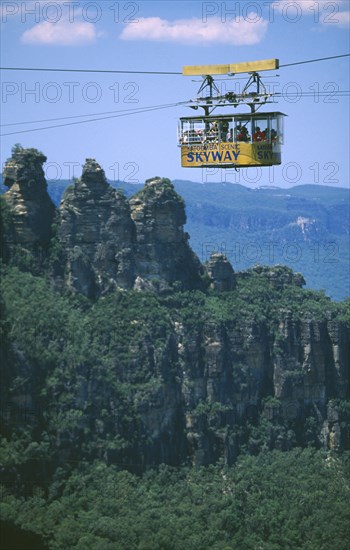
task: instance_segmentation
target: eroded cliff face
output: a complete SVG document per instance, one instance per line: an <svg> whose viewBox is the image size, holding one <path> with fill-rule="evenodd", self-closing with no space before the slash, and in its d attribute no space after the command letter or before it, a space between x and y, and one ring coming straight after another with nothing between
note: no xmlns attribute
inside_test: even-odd
<svg viewBox="0 0 350 550"><path fill-rule="evenodd" d="M103 170L94 159L87 159L83 169L82 177L66 190L60 205L56 241L61 250L60 260L55 267L56 280L60 278L63 286L90 297L102 294L114 288L122 288L127 289L133 286L135 269L134 260L135 235L134 226L130 216L130 210L128 202L122 193L115 190L108 184Z"/></svg>
<svg viewBox="0 0 350 550"><path fill-rule="evenodd" d="M107 183L103 170L94 159L87 159L81 179L77 180L72 188L66 190L59 209L59 218L57 236L58 245L63 249L60 262L56 263L55 276L64 286L90 297L99 296L114 288L128 289L133 288L161 291L168 289L175 281L179 281L184 289L201 287L203 269L198 259L188 245L188 236L182 228L186 220L183 200L176 193L170 181L162 178L155 178L146 182L144 189L128 201L120 191L116 191Z"/></svg>
<svg viewBox="0 0 350 550"><path fill-rule="evenodd" d="M139 469L162 463L177 465L188 462L196 466L212 464L221 459L231 465L242 451L255 454L265 449L289 450L296 446L309 446L340 451L350 448L348 399L349 395L349 327L331 312L326 312L322 320L311 319L307 311L302 317L282 307L272 322L243 315L239 318L224 321L190 318L176 300L192 305L189 293L177 294L170 308L161 301L156 303L163 309L159 317L152 317L156 302L144 293L136 293L137 306L125 298L126 292L119 292L120 296L109 307L107 297L101 299L100 314L81 318L80 335L90 329L85 337L88 344L78 359L70 356L72 343L62 340L50 345L54 350L56 345L64 357L58 365L40 357L35 361L19 341L11 342L11 324L7 326L3 360L5 379L1 389L6 437L17 424L30 425L37 435L39 429L47 431L53 443L52 451L58 460L74 460L78 453L91 460L97 457L109 463L121 463ZM110 322L102 313L104 306L115 319ZM124 306L118 309L119 300L124 300Z"/></svg>
<svg viewBox="0 0 350 550"><path fill-rule="evenodd" d="M130 200L131 215L136 227L136 235L137 243L135 260L137 275L136 288L145 288L166 289L173 283L177 281L181 283L183 289L191 289L203 287L201 277L204 271L197 257L191 249L188 243L189 235L183 231L183 227L186 222L184 201L175 191L169 179L154 178L146 181L145 187Z"/></svg>
<svg viewBox="0 0 350 550"><path fill-rule="evenodd" d="M16 245L27 251L32 251L38 247L47 248L52 235L52 226L55 214L55 207L47 191L47 184L42 166L47 159L44 155L35 149L24 149L18 146L14 148L12 157L5 164L3 173L4 183L9 189L3 196L8 214L11 220L3 237L7 250L9 256Z"/></svg>
<svg viewBox="0 0 350 550"><path fill-rule="evenodd" d="M222 254L213 254L206 266L202 266L188 244L188 235L182 230L186 220L183 202L168 179L152 178L130 201L108 184L103 170L94 159L87 159L81 178L66 190L55 220L55 235L50 244L50 271L45 273L58 289L68 289L92 298L101 297L102 306L115 296L116 300L108 315L117 317L109 323L103 310L97 323L91 306L91 318L78 320L86 326L85 344L55 340L57 329L53 322L51 341L44 332L36 334L37 341L33 352L25 337L22 343L13 340L10 324L4 356L6 385L1 396L10 406L10 429L12 410L16 419L23 403L34 409L49 407L48 433L55 438L58 457L67 457L83 447L88 457L102 456L107 462L146 465L164 462L176 465L189 460L193 465L209 464L221 458L231 464L242 449L255 454L265 448L289 449L296 445L311 445L338 450L350 447L348 418L340 402L349 398L349 332L345 321L338 318L336 308L326 309L313 318L307 308L301 312L288 305L282 294L289 289L302 293L303 277L282 266L260 267L237 273ZM45 157L34 150L18 150L6 165L5 181L10 188L5 197L11 219L7 227L9 239L24 246L47 243L51 237L55 211L47 193L42 167ZM249 283L258 280L267 305L275 300L282 305L271 307L271 319L264 315L263 307L254 307ZM49 362L43 359L34 353L42 339L47 348L56 350ZM130 314L128 301L123 309L119 303L126 296L139 301ZM70 358L70 349L74 349L77 357ZM16 378L23 381L17 386L12 383Z"/></svg>
<svg viewBox="0 0 350 550"><path fill-rule="evenodd" d="M319 323L306 319L301 321L293 320L290 312L280 311L280 323L274 335L264 323L249 322L241 323L206 323L199 329L190 329L181 323L176 323L169 339L172 343L165 351L161 361L172 365L173 378L164 377L160 386L147 403L140 406L143 429L152 442L151 448L144 447L148 460L169 461L174 464L189 459L193 465L211 464L220 458L231 464L243 448L255 454L263 448L287 450L295 446L313 445L327 449L340 450L350 447L350 439L347 418L338 407L337 400L349 398L349 335L345 325L331 320ZM164 451L164 441L177 442L170 457ZM342 353L339 357L339 338L342 342Z"/></svg>

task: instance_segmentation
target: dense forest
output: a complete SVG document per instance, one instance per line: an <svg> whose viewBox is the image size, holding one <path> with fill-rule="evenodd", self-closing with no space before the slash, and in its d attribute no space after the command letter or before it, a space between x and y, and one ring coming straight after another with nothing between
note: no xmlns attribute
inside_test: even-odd
<svg viewBox="0 0 350 550"><path fill-rule="evenodd" d="M189 550L207 549L218 550L262 549L267 550L297 549L314 550L346 550L348 546L350 517L349 504L349 456L334 457L311 449L297 449L286 453L279 451L266 451L257 456L240 456L233 468L219 464L205 468L193 469L184 467L176 469L165 465L147 471L142 476L131 473L115 465L108 466L101 461L71 465L65 464L58 468L51 483L46 486L27 485L19 497L4 488L2 510L4 524L15 524L40 535L44 545L28 546L28 535L22 538L21 546L7 546L4 540L1 548L42 550L46 548L61 550L69 548L80 550Z"/></svg>
<svg viewBox="0 0 350 550"><path fill-rule="evenodd" d="M4 533L8 524L40 535L45 548L56 549L136 550L229 549L346 549L349 538L350 512L349 453L317 450L317 418L311 416L304 421L304 451L292 441L298 431L296 422L261 416L238 427L239 451L231 466L222 457L213 466L193 467L187 459L176 467L137 461L139 445L145 445L138 403L154 399L156 386L164 383L159 375L149 372L146 363L130 361L130 349L147 334L160 350L165 346L164 336L170 310L192 328L208 319L224 321L229 317L272 317L279 293L282 304L293 304L297 316L305 307L313 317L322 317L324 307L337 309L337 314L349 322L349 311L344 305L334 304L320 294L295 289L270 295L269 309L264 308L271 287L258 279L242 282L236 291L225 295L175 292L163 297L131 291L92 302L79 296L58 296L43 278L7 266L2 273L2 290L6 311L2 321L3 363L20 370L16 373L4 372L10 391L3 400L2 468L2 517ZM22 387L33 394L33 400L15 404L9 398ZM287 431L291 439L289 451L273 450L275 440ZM132 366L127 381L121 383L115 373ZM213 430L220 407L219 403L210 405ZM118 409L111 410L107 397L110 387ZM26 546L27 534L17 548L39 550L40 546ZM110 425L113 415L118 417L118 435ZM196 407L202 415L209 405L203 402ZM270 396L264 403L276 406L278 400ZM344 400L338 409L350 407ZM87 380L92 387L84 390Z"/></svg>
<svg viewBox="0 0 350 550"><path fill-rule="evenodd" d="M1 502L2 546L6 549L61 550L129 550L346 549L350 533L350 448L349 355L350 301L334 302L322 292L304 288L304 277L285 266L260 266L236 272L222 254L215 254L203 266L189 248L185 225L184 204L169 180L153 177L131 200L110 188L98 163L89 159L80 178L66 193L58 210L49 200L41 168L44 156L34 150L16 149L8 165L5 180L9 189L2 199L1 325Z"/></svg>

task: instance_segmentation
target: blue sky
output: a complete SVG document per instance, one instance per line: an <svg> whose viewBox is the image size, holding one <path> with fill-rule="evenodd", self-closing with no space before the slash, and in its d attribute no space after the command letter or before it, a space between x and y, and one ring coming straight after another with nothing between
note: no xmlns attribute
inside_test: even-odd
<svg viewBox="0 0 350 550"><path fill-rule="evenodd" d="M349 21L350 5L348 0L302 0L209 2L195 1L94 1L1 1L2 32L1 67L32 67L181 72L183 65L232 63L277 57L282 64L349 53ZM10 156L13 143L42 150L48 158L46 173L48 180L58 178L69 179L80 174L85 158L93 157L102 165L108 178L139 182L156 175L177 179L197 181L230 181L253 187L268 185L287 187L304 183L316 183L335 186L349 186L349 98L333 95L334 90L349 90L349 58L289 67L262 74L264 81L281 95L277 104L269 107L287 114L282 166L272 169L244 169L239 172L181 168L176 136L178 117L194 114L188 107L181 106L93 122L1 137L2 163ZM195 97L200 84L199 79L180 75L162 75L24 72L3 70L1 76L2 134L33 128L73 122L73 119L14 126L6 126L13 123L111 112L181 102ZM235 85L220 80L223 91L229 91ZM235 112L248 112L248 108L242 107ZM300 96L300 92L309 92L310 96Z"/></svg>

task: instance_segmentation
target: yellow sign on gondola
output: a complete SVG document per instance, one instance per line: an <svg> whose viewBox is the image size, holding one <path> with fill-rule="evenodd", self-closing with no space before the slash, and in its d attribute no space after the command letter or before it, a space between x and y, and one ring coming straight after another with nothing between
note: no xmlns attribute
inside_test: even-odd
<svg viewBox="0 0 350 550"><path fill-rule="evenodd" d="M181 150L181 166L187 168L194 167L196 168L209 166L226 167L233 166L237 167L262 166L268 166L281 164L281 154L280 147L274 143L262 142L256 143L232 142L222 142L220 143L189 145L182 145Z"/></svg>

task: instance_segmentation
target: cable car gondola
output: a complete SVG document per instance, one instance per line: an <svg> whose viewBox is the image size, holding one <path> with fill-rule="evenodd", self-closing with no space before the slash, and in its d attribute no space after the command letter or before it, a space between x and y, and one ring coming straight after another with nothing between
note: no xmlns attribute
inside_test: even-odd
<svg viewBox="0 0 350 550"><path fill-rule="evenodd" d="M204 111L203 116L180 117L178 132L178 144L181 148L181 166L186 167L193 167L198 168L207 167L226 168L259 167L277 165L281 164L281 147L283 143L283 123L284 113L276 111L272 112L256 112L258 108L270 101L272 94L268 94L256 70L270 70L278 67L278 59L269 60L231 65L223 65L184 67L183 74L190 75L202 75L204 80L198 92L200 93L209 88L209 95L196 98L194 109L201 107ZM211 74L235 74L249 71L250 77L241 94L235 94L231 91L222 96ZM242 103L247 105L251 108L251 113L223 114L212 114L216 108L231 106L236 107Z"/></svg>

